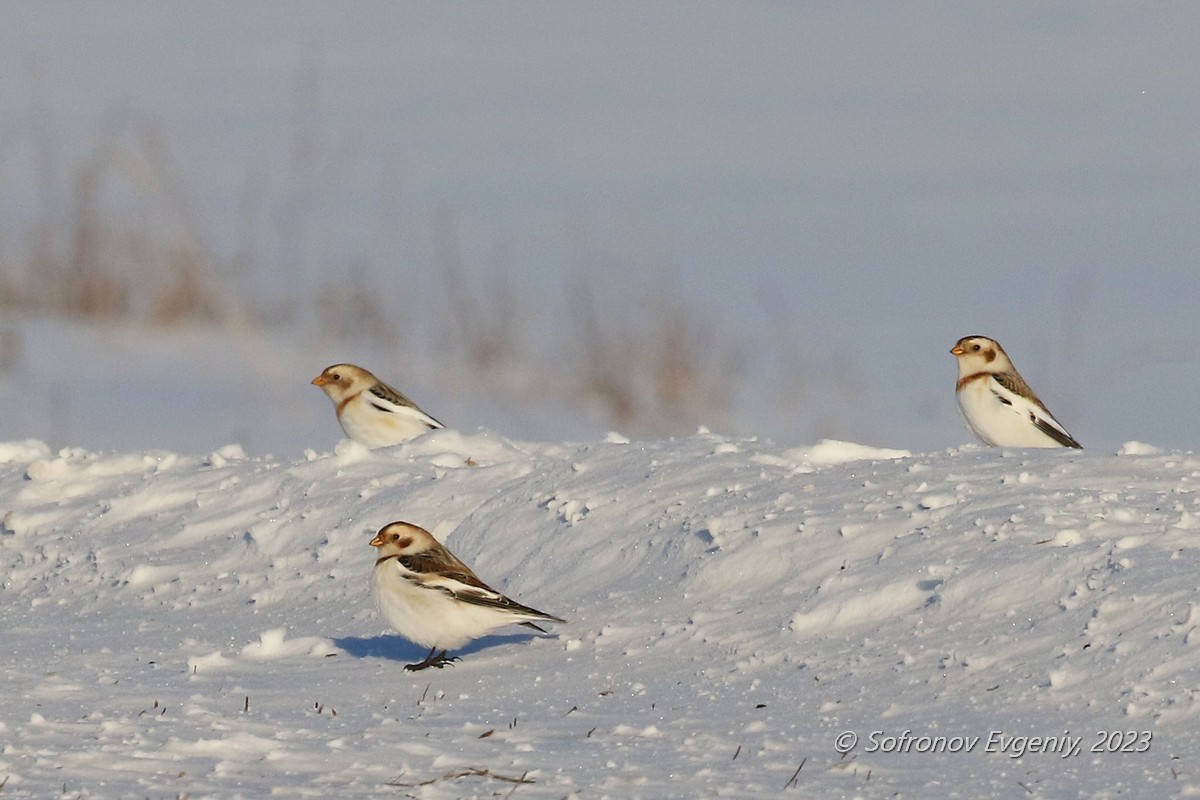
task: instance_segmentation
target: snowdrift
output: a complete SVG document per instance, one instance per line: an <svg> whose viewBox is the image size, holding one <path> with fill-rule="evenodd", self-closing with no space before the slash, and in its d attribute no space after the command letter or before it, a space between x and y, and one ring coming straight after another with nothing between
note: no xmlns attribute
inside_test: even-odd
<svg viewBox="0 0 1200 800"><path fill-rule="evenodd" d="M529 443L439 430L399 447L373 452L351 442L295 462L249 458L235 445L202 458L166 453L51 452L37 441L0 444L0 553L4 562L0 778L4 797L239 796L593 797L902 796L1159 796L1199 792L1200 611L1197 600L1200 458L1130 444L1117 455L1060 451L1010 452L969 448L920 455L831 441L800 449L710 435L654 442ZM543 638L516 629L469 645L453 668L412 674L401 669L424 651L390 634L370 603L368 580L374 530L399 518L427 527L497 590L569 621Z"/></svg>

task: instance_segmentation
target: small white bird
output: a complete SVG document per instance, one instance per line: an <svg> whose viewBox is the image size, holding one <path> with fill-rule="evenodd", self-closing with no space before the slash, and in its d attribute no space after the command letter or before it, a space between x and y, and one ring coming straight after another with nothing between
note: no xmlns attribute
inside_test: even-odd
<svg viewBox="0 0 1200 800"><path fill-rule="evenodd" d="M348 437L372 449L394 445L433 429L444 428L441 423L423 411L405 395L383 382L370 372L352 364L336 364L326 369L311 382L321 388L334 404L338 422Z"/></svg>
<svg viewBox="0 0 1200 800"><path fill-rule="evenodd" d="M484 584L476 575L422 527L397 520L383 527L369 543L379 549L373 575L373 594L380 612L401 635L419 645L431 648L424 661L404 667L411 671L444 666L459 658L446 656L448 650L457 648L498 628L518 624L546 632L529 620L565 622L559 618L517 603Z"/></svg>
<svg viewBox="0 0 1200 800"><path fill-rule="evenodd" d="M973 433L987 445L995 447L1082 447L1055 418L1018 373L1004 350L996 341L984 336L970 336L960 339L950 351L957 359L959 370L956 392L959 407Z"/></svg>

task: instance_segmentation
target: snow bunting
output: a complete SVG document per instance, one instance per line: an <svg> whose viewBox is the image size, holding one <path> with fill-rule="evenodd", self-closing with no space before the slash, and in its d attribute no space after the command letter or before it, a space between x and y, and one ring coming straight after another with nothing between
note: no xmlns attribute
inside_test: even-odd
<svg viewBox="0 0 1200 800"><path fill-rule="evenodd" d="M1018 373L1004 350L996 341L984 336L970 336L960 339L950 351L957 359L959 370L956 392L959 407L973 433L987 445L997 447L1082 447L1054 417Z"/></svg>
<svg viewBox="0 0 1200 800"><path fill-rule="evenodd" d="M338 421L346 435L372 449L394 445L432 429L444 428L443 424L424 412L402 393L381 381L368 371L352 364L336 364L326 369L311 382L322 389L334 404Z"/></svg>
<svg viewBox="0 0 1200 800"><path fill-rule="evenodd" d="M380 612L401 635L417 644L430 647L428 655L419 663L406 665L405 670L415 671L429 667L440 668L457 659L446 653L505 625L520 624L545 632L529 620L565 622L559 618L517 603L484 584L473 572L424 529L411 523L395 521L382 528L369 543L379 549L373 576L373 593Z"/></svg>

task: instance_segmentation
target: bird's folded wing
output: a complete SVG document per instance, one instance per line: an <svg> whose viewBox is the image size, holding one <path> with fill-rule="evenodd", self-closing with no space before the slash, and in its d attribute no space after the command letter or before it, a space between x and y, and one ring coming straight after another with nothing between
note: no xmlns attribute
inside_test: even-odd
<svg viewBox="0 0 1200 800"><path fill-rule="evenodd" d="M1026 416L1036 428L1064 447L1081 448L1081 446L1052 415L1046 407L1019 376L1004 374L992 375L993 380L990 386L992 392L1001 402L1010 407L1016 412Z"/></svg>
<svg viewBox="0 0 1200 800"><path fill-rule="evenodd" d="M563 620L519 603L478 582L468 583L459 580L460 576L442 574L428 575L422 576L422 585L445 592L462 602L508 612L518 616L527 616L539 619L562 622Z"/></svg>
<svg viewBox="0 0 1200 800"><path fill-rule="evenodd" d="M1037 428L1063 446L1082 449L1081 445L1048 413L1042 414L1031 412L1030 417Z"/></svg>
<svg viewBox="0 0 1200 800"><path fill-rule="evenodd" d="M991 373L991 379L1009 394L1029 401L1038 406L1044 407L1041 401L1019 375L1012 372ZM1002 394L993 386L992 390L999 395Z"/></svg>
<svg viewBox="0 0 1200 800"><path fill-rule="evenodd" d="M468 567L447 551L438 554L426 553L400 555L392 557L400 569L401 577L424 588L439 591L463 602L555 622L565 622L559 618L516 602L496 591L481 581Z"/></svg>
<svg viewBox="0 0 1200 800"><path fill-rule="evenodd" d="M440 422L423 411L409 398L394 388L383 383L378 383L369 389L367 399L370 404L378 410L391 413L404 412L417 415L431 428L440 428L444 427Z"/></svg>

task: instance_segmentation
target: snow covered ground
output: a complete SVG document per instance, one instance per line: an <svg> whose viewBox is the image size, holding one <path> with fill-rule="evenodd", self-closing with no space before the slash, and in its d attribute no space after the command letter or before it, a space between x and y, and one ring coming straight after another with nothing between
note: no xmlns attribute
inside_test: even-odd
<svg viewBox="0 0 1200 800"><path fill-rule="evenodd" d="M7 646L0 652L0 792L5 797L646 797L1162 797L1200 794L1200 608L1197 604L1200 457L1130 443L1119 452L1011 452L970 447L914 454L830 441L795 449L705 433L675 440L632 442L615 435L579 443L534 443L446 430L374 453L350 442L295 458L249 457L235 444L202 457L160 452L53 452L35 440L0 445L0 616ZM474 643L452 669L407 674L401 666L424 653L388 632L368 599L372 532L396 518L427 526L486 580L517 599L568 619L545 638L507 632Z"/></svg>
<svg viewBox="0 0 1200 800"><path fill-rule="evenodd" d="M390 313L421 309L440 321L429 220L444 212L460 222L466 262L512 271L537 313L566 304L552 288L594 260L592 273L663 265L703 310L737 322L753 356L790 341L810 368L775 382L773 360L751 369L727 430L672 440L628 441L564 399L551 369L538 396L501 396L437 354L289 330L153 331L4 316L0 321L0 631L0 798L411 797L619 798L778 797L1158 797L1200 795L1197 566L1199 447L1194 201L1197 9L1097 3L1088 11L1023 7L649 3L617 15L605 4L362 3L240 4L214 16L206 3L19 4L0 31L0 105L7 109L2 254L11 264L50 227L68 244L78 174L129 123L163 141L196 233L215 256L283 295L364 265L384 276ZM454 668L411 674L402 667L424 653L388 632L368 599L372 533L395 518L425 525L499 590L569 621L542 638L513 631L472 644ZM1007 452L968 446L953 402L953 341L974 332L998 337L1085 452ZM378 453L342 441L328 401L306 381L340 359L368 365L454 428ZM811 387L834 373L852 388L822 411ZM115 194L147 177L120 158Z"/></svg>

